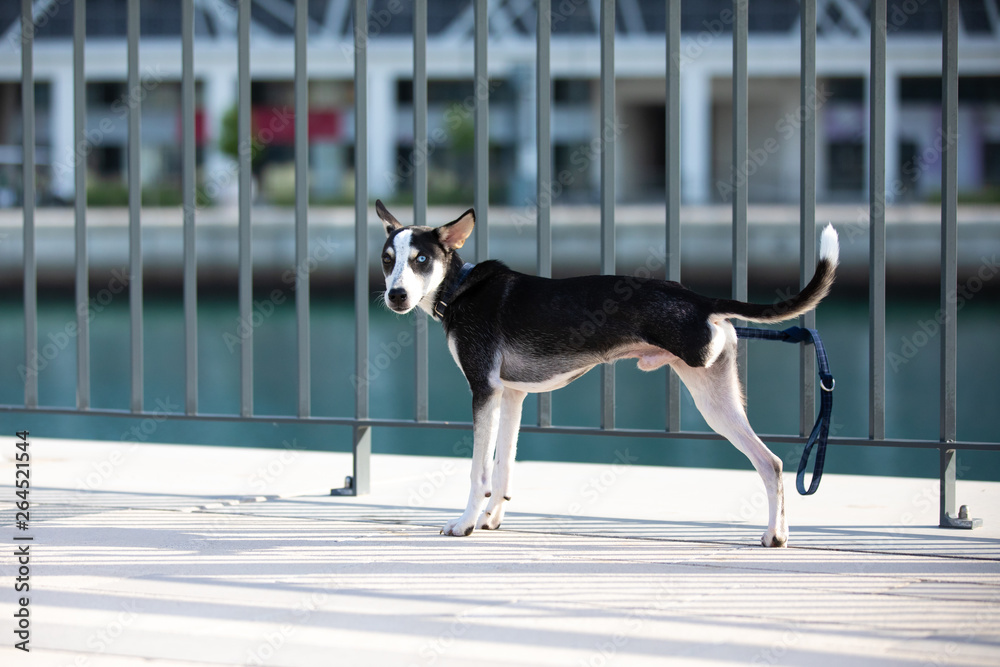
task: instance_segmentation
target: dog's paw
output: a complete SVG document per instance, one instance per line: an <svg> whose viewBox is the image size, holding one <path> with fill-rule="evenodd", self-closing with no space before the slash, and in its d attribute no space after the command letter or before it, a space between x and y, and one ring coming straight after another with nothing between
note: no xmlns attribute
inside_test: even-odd
<svg viewBox="0 0 1000 667"><path fill-rule="evenodd" d="M762 546L772 548L784 548L787 544L788 536L787 532L780 534L773 533L770 531L765 532L761 539Z"/></svg>
<svg viewBox="0 0 1000 667"><path fill-rule="evenodd" d="M458 519L450 521L440 530L441 534L449 536L462 537L470 535L474 529L474 523L466 520L464 515Z"/></svg>
<svg viewBox="0 0 1000 667"><path fill-rule="evenodd" d="M481 515L477 523L480 529L487 530L495 530L499 528L504 518L504 507L498 504L487 508L485 512Z"/></svg>
<svg viewBox="0 0 1000 667"><path fill-rule="evenodd" d="M484 530L495 530L499 528L503 519L503 509L498 509L491 512L484 512L478 523L480 528Z"/></svg>

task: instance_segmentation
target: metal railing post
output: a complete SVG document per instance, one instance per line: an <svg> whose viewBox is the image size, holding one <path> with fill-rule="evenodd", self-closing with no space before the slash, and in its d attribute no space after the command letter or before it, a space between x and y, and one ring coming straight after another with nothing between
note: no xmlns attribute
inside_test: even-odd
<svg viewBox="0 0 1000 667"><path fill-rule="evenodd" d="M368 198L368 129L367 120L368 98L367 74L368 22L367 0L354 0L355 127L355 319L356 369L355 420L368 420L369 414L368 362L369 346ZM354 474L352 485L354 495L368 494L370 487L370 476L371 435L369 427L355 425L353 446Z"/></svg>
<svg viewBox="0 0 1000 667"><path fill-rule="evenodd" d="M24 384L25 407L34 408L38 406L38 372L39 366L37 320L37 272L35 246L35 109L33 59L34 26L31 0L22 0L21 6L22 106L22 142L23 190L22 194L23 234L23 276L25 367Z"/></svg>
<svg viewBox="0 0 1000 667"><path fill-rule="evenodd" d="M886 0L872 0L870 7L869 149L869 439L878 440L885 438L885 203L885 168L886 14Z"/></svg>
<svg viewBox="0 0 1000 667"><path fill-rule="evenodd" d="M732 299L746 301L748 296L748 233L747 226L749 165L748 160L748 87L747 54L749 0L733 0L733 12L732 95L733 99L732 146ZM747 387L747 341L741 338L738 342L738 373L741 385ZM741 320L734 320L733 324L741 324Z"/></svg>
<svg viewBox="0 0 1000 667"><path fill-rule="evenodd" d="M551 0L538 0L536 47L537 187L536 191L537 205L537 252L536 265L538 276L552 277L551 223L552 181L551 110L552 97L550 57L551 39ZM552 392L538 393L538 426L550 426L552 422Z"/></svg>
<svg viewBox="0 0 1000 667"><path fill-rule="evenodd" d="M198 413L198 364L196 219L195 214L197 205L196 180L195 105L195 84L193 70L194 0L182 0L182 89L181 93L182 135L183 240L183 277L185 373L185 413L191 415Z"/></svg>
<svg viewBox="0 0 1000 667"><path fill-rule="evenodd" d="M801 150L800 157L800 288L804 288L811 279L816 267L816 130L817 101L816 90L816 3L804 2L800 4L801 19L800 40L800 100L802 120L800 131ZM815 412L816 363L813 351L809 346L800 345L799 365L800 406L799 433L803 436L808 435L812 428ZM801 316L799 326L805 328L816 328L816 314L814 310Z"/></svg>
<svg viewBox="0 0 1000 667"><path fill-rule="evenodd" d="M413 224L420 226L427 225L428 173L428 141L427 137L428 91L426 62L427 40L427 0L415 0L413 26L413 95L414 115L413 120L414 142L412 155L414 212ZM415 308L414 336L415 356L415 420L426 421L429 417L428 317L424 311Z"/></svg>
<svg viewBox="0 0 1000 667"><path fill-rule="evenodd" d="M615 273L615 187L616 111L614 57L615 19L615 0L606 0L601 3L600 30L600 181L601 275L611 275ZM601 365L602 392L601 397L601 429L612 431L615 427L615 369L613 364Z"/></svg>
<svg viewBox="0 0 1000 667"><path fill-rule="evenodd" d="M251 194L252 186L252 155L254 140L252 136L249 53L250 49L249 43L251 2L240 2L238 12L238 51L237 58L238 80L238 208L239 212L238 229L238 297L241 326L240 375L240 409L242 417L253 415L253 365L252 288L253 281L252 264Z"/></svg>
<svg viewBox="0 0 1000 667"><path fill-rule="evenodd" d="M476 263L486 261L489 257L488 209L489 205L489 104L490 88L488 72L488 7L487 0L474 0L474 145L473 150L474 172L474 204L476 216L476 223L474 233Z"/></svg>
<svg viewBox="0 0 1000 667"><path fill-rule="evenodd" d="M128 110L127 169L129 225L129 298L131 365L131 412L142 413L144 406L143 263L141 219L141 201L142 189L140 167L141 145L140 73L139 66L140 0L129 0L127 7L127 84L129 97Z"/></svg>
<svg viewBox="0 0 1000 667"><path fill-rule="evenodd" d="M940 438L942 443L954 443L957 438L957 302L951 296L957 286L957 149L958 111L958 2L942 2L945 11L942 40L942 128L941 171L942 197L941 220L941 260L940 307L942 312L940 351ZM940 451L940 504L939 523L941 527L970 529L983 525L980 519L970 519L964 506L956 511L957 451L943 446Z"/></svg>
<svg viewBox="0 0 1000 667"><path fill-rule="evenodd" d="M680 83L681 0L668 0L665 31L666 35L666 130L665 162L666 168L665 184L666 192L666 280L680 282L681 276L681 259L680 208L681 204L680 131ZM668 367L666 380L665 421L666 431L680 431L680 404L681 384L678 375Z"/></svg>
<svg viewBox="0 0 1000 667"><path fill-rule="evenodd" d="M87 245L86 206L86 159L75 153L74 158L75 278L75 291L77 334L77 382L76 401L78 409L85 410L90 407L90 346L89 323L89 267ZM86 89L84 65L84 49L86 12L84 0L75 0L73 12L73 50L74 146L85 146L86 104Z"/></svg>
<svg viewBox="0 0 1000 667"><path fill-rule="evenodd" d="M309 188L309 112L308 77L307 66L308 0L296 0L294 20L294 93L295 113L294 117L295 211L295 297L297 343L298 416L305 418L311 414L310 288L308 218Z"/></svg>

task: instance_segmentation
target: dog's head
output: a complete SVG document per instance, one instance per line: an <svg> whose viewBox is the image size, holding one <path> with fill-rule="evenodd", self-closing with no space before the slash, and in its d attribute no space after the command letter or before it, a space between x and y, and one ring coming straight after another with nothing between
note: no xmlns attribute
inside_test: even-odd
<svg viewBox="0 0 1000 667"><path fill-rule="evenodd" d="M440 227L404 226L391 214L379 199L376 203L376 213L383 222L387 237L381 253L381 262L386 281L385 304L396 313L404 314L420 305L428 312L432 311L434 298L446 276L452 257L457 249L462 247L472 232L475 222L474 210L470 209L457 219Z"/></svg>

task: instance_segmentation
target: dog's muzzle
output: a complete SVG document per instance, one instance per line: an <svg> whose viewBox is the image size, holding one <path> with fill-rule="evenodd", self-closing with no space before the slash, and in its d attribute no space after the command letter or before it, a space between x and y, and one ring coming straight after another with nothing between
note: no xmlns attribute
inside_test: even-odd
<svg viewBox="0 0 1000 667"><path fill-rule="evenodd" d="M408 300L408 295L405 289L399 288L391 288L386 294L386 299L388 304L391 309L397 312L405 312L409 310L407 302Z"/></svg>

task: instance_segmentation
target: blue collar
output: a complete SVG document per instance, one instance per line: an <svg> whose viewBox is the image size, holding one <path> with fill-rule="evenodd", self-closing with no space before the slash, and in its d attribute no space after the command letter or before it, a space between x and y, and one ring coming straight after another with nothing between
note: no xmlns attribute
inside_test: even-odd
<svg viewBox="0 0 1000 667"><path fill-rule="evenodd" d="M440 319L443 319L444 312L464 281L475 267L477 265L470 263L465 263L459 273L455 280L444 294L436 302L433 309L434 315Z"/></svg>

